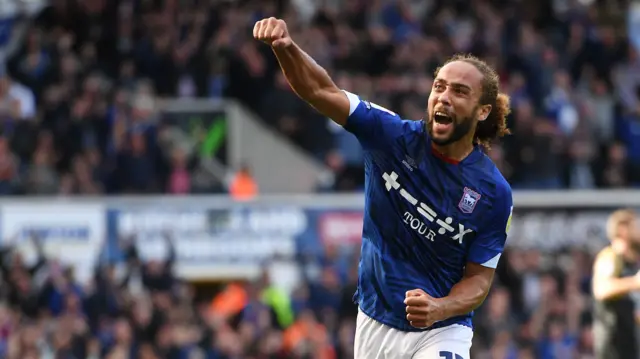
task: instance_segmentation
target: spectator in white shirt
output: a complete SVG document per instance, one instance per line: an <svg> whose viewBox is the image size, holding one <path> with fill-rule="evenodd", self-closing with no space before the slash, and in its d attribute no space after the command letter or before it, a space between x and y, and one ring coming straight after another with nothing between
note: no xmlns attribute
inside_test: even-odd
<svg viewBox="0 0 640 359"><path fill-rule="evenodd" d="M36 114L36 106L34 93L27 87L19 83L12 81L7 74L0 73L0 117L8 117L21 120L30 120L34 118Z"/></svg>

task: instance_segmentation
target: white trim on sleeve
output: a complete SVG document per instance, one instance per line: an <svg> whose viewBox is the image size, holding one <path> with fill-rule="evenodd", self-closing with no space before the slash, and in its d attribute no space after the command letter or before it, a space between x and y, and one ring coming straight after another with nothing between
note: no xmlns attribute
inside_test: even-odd
<svg viewBox="0 0 640 359"><path fill-rule="evenodd" d="M341 90L347 95L347 99L348 98L350 103L349 116L353 114L353 113L357 108L360 103L360 98L356 95L352 93L345 90Z"/></svg>
<svg viewBox="0 0 640 359"><path fill-rule="evenodd" d="M485 267L496 269L498 264L501 256L501 253L498 253L498 254L481 265Z"/></svg>

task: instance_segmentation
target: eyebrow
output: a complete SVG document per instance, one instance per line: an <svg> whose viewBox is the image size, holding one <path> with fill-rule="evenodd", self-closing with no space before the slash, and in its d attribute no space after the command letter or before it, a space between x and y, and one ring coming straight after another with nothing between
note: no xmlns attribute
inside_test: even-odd
<svg viewBox="0 0 640 359"><path fill-rule="evenodd" d="M437 78L434 80L434 84L437 83L443 83L451 85L453 87L458 88L462 88L466 89L471 92L473 92L473 89L469 86L465 84L459 83L450 83L450 84L446 81L442 79Z"/></svg>

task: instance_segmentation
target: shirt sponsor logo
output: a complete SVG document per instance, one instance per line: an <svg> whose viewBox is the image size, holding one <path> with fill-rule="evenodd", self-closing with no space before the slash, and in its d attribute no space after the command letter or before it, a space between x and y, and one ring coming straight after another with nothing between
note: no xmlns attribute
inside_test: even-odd
<svg viewBox="0 0 640 359"><path fill-rule="evenodd" d="M438 235L448 235L453 240L463 244L464 236L474 231L466 228L463 224L454 222L452 217L445 217L440 215L425 203L417 200L416 197L409 193L406 189L402 188L398 180L398 173L392 172L389 174L385 172L382 176L385 181L385 187L387 191L396 190L406 200L415 207L420 216L414 214L410 212L403 213L404 222L421 235L433 242L435 240L436 232L429 228L429 226L424 220L430 223L434 223L440 227L437 231Z"/></svg>

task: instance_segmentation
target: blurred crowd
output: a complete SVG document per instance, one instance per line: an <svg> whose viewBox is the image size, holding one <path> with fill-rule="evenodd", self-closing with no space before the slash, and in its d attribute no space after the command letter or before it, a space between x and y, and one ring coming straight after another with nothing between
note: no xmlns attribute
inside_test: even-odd
<svg viewBox="0 0 640 359"><path fill-rule="evenodd" d="M19 253L5 246L1 252L0 357L10 359L84 359L88 358L129 359L260 359L264 358L333 359L352 359L357 309L352 299L357 283L357 260L329 246L321 258L299 258L298 265L303 278L289 293L272 281L266 266L263 275L253 282L230 283L218 289L215 295L202 295L192 286L175 277L173 239L167 234L168 254L167 259L142 262L132 241L121 242L127 264L119 268L102 261L98 262L93 278L82 284L75 279L73 270L45 256L38 238L32 239L39 255L36 262L28 267ZM474 342L471 355L475 359L592 359L591 308L589 290L591 256L583 251L570 251L547 257L534 250L509 249L497 272L496 282L485 304L476 312Z"/></svg>
<svg viewBox="0 0 640 359"><path fill-rule="evenodd" d="M632 18L637 19L626 1L408 1L358 1L332 2L333 6L319 7L308 24L292 15L285 16L297 41L322 65L327 67L339 85L412 119L423 119L434 70L453 53L468 52L478 55L496 68L501 76L503 90L511 96L513 111L509 123L513 133L489 153L515 188L538 189L612 187L633 186L638 180L637 124L640 112L640 55L632 40L638 37L638 26L629 25ZM335 185L340 190L362 186L353 177L361 178L361 153L353 137L333 126L326 140L318 140L321 131L308 123L314 121L321 124L323 120L307 113L307 108L291 106L280 98L293 97L277 75L275 82L281 95L269 91L268 97L279 96L279 102L271 100L261 110L265 119L274 116L271 121L311 151L320 153L339 174ZM286 104L274 111L274 103Z"/></svg>
<svg viewBox="0 0 640 359"><path fill-rule="evenodd" d="M5 0L15 5L15 12L0 13L0 58L6 60L0 70L0 194L216 193L233 189L208 171L193 143L201 140L178 134L156 110L160 97L236 98L259 115L263 121L335 171L335 182L327 190L359 190L363 184L362 152L354 138L309 108L290 91L270 50L250 37L253 22L269 15L285 18L296 41L332 74L338 85L413 119L423 118L434 69L454 52L471 52L491 62L499 71L514 110L509 122L513 133L489 153L515 188L544 189L636 186L640 181L640 60L638 27L626 26L630 9L625 1L497 0L492 1L436 0L217 1L191 0L57 0L33 17L21 8L22 0ZM330 253L317 263L300 262L306 281L290 294L282 291L265 276L255 283L230 284L213 301L196 299L194 289L173 276L172 260L142 262L131 244L123 244L129 256L123 274L101 261L91 283L77 283L71 270L42 255L35 266L28 266L8 247L1 252L0 358L227 358L351 358L356 309L351 300L355 287L355 259L345 266ZM590 358L589 255L580 251L544 256L535 251L511 250L503 258L492 293L477 315L473 359ZM250 195L258 191L248 169L241 170L237 186ZM15 37L21 38L13 50L3 47Z"/></svg>
<svg viewBox="0 0 640 359"><path fill-rule="evenodd" d="M549 359L564 358L587 359L593 358L592 316L591 273L592 255L587 251L571 249L553 254L530 250L507 250L496 274L496 282L488 299L478 313L474 322L476 326L473 350L479 359Z"/></svg>
<svg viewBox="0 0 640 359"><path fill-rule="evenodd" d="M203 139L177 133L156 110L159 97L237 98L268 124L288 137L297 146L327 164L336 174L334 183L320 190L359 190L363 183L362 153L355 139L307 106L290 91L269 48L251 38L251 28L256 20L269 16L284 17L295 40L332 75L338 85L413 119L423 118L435 68L455 52L472 52L499 69L504 91L511 95L514 112L509 120L513 133L489 153L515 188L580 188L633 186L640 181L639 117L640 71L638 9L623 0L572 1L556 0L533 1L353 0L310 1L138 0L54 0L31 21L18 11L2 25L9 30L24 22L28 25L15 49L8 54L0 78L0 164L0 194L184 193L205 193L225 191L224 181L208 172L193 144Z"/></svg>

